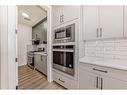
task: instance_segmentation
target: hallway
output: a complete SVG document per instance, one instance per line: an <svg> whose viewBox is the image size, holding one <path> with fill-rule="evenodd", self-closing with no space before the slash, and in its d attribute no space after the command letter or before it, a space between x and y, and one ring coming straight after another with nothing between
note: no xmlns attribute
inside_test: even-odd
<svg viewBox="0 0 127 95"><path fill-rule="evenodd" d="M32 69L27 66L20 66L18 69L18 77L19 85L18 89L49 89L47 90L56 89L62 89L60 90L65 89L63 87L58 84L54 82L50 83L47 81L47 77L44 75L35 70Z"/></svg>

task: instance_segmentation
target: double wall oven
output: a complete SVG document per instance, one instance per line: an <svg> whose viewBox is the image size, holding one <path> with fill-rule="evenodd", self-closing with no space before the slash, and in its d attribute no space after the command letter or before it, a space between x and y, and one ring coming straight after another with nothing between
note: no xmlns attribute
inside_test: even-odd
<svg viewBox="0 0 127 95"><path fill-rule="evenodd" d="M74 76L74 71L75 55L75 45L73 44L67 44L71 42L74 43L75 41L75 22L74 24L68 25L64 27L62 27L58 29L54 30L54 43L57 45L53 45L53 68L59 70L68 74L72 76ZM63 43L65 44L62 44Z"/></svg>

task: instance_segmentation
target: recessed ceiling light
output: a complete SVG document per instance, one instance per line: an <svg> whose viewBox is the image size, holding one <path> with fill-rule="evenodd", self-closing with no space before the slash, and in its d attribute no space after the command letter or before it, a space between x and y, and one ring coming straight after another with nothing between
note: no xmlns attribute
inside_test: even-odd
<svg viewBox="0 0 127 95"><path fill-rule="evenodd" d="M24 18L25 20L30 21L32 19L28 18Z"/></svg>
<svg viewBox="0 0 127 95"><path fill-rule="evenodd" d="M29 18L29 15L23 12L22 15L24 17Z"/></svg>

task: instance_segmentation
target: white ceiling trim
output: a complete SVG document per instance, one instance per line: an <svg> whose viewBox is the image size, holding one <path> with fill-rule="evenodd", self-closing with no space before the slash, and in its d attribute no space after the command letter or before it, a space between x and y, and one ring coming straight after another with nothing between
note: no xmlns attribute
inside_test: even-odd
<svg viewBox="0 0 127 95"><path fill-rule="evenodd" d="M34 5L36 6L32 5L34 6L30 5L25 6L27 5L21 5L19 6L18 7L18 23L21 24L25 24L30 26L34 26L35 25L47 16L47 13L45 9L40 6ZM23 12L29 15L29 18L26 18L22 16L22 14Z"/></svg>

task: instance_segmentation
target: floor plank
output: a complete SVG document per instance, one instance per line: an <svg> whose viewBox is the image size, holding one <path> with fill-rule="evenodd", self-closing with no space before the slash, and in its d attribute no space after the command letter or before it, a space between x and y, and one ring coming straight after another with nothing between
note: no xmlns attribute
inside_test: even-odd
<svg viewBox="0 0 127 95"><path fill-rule="evenodd" d="M26 65L24 66L20 66L18 69L18 78L19 84L18 89L50 89L48 90L55 89L59 89L61 90L66 89L64 88L55 82L48 83L50 82L47 81L47 77L41 73L37 71L32 69Z"/></svg>

